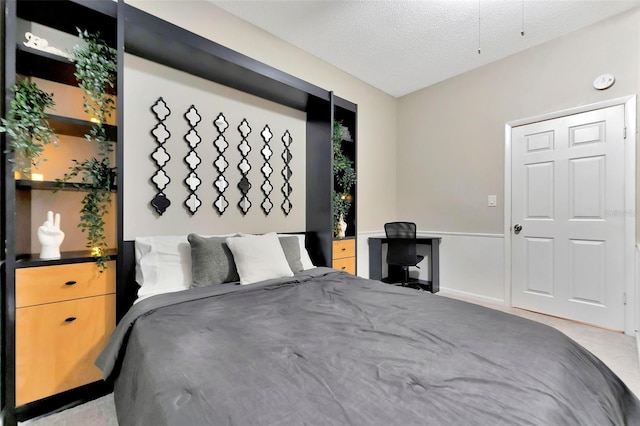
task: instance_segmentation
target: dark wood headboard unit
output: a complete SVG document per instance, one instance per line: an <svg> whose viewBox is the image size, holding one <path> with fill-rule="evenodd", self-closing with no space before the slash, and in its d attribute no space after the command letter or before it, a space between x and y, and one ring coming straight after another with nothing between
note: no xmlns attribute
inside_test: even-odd
<svg viewBox="0 0 640 426"><path fill-rule="evenodd" d="M355 112L356 105L337 97L331 92L272 67L129 5L118 0L118 34L124 41L124 52L287 106L305 112L307 116L306 133L306 221L307 249L314 264L321 266L331 266L332 234L332 218L331 193L333 185L332 170L332 124L334 116L334 105L347 103ZM135 274L134 241L124 241L122 223L125 219L121 212L119 224L118 295L117 319L121 319L136 298ZM125 114L123 96L118 96L118 108L119 138L127 144L123 130L128 119ZM118 191L118 209L123 207L123 191ZM123 61L121 57L119 84L122 84L124 73ZM118 185L126 186L123 179Z"/></svg>
<svg viewBox="0 0 640 426"><path fill-rule="evenodd" d="M135 241L131 240L123 241L118 257L120 261L120 268L122 272L123 280L122 285L117 294L117 310L116 314L118 319L122 318L133 304L137 297L137 293L139 286L136 282ZM298 234L301 232L290 232L290 234ZM309 239L307 236L307 243L309 243Z"/></svg>
<svg viewBox="0 0 640 426"><path fill-rule="evenodd" d="M123 241L123 242L119 251L119 258L121 261L119 267L122 272L122 284L118 290L117 296L116 313L118 319L122 318L133 304L137 296L138 286L135 280L135 241Z"/></svg>

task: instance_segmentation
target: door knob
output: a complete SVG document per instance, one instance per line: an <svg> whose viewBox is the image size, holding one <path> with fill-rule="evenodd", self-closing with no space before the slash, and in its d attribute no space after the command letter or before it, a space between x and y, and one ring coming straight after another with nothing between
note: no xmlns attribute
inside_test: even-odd
<svg viewBox="0 0 640 426"><path fill-rule="evenodd" d="M522 229L522 226L520 224L516 224L514 227L514 232L517 234L519 234Z"/></svg>

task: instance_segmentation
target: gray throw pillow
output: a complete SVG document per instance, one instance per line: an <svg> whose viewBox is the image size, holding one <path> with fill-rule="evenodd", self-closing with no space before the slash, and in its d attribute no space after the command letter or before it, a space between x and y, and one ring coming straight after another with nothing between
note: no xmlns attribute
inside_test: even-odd
<svg viewBox="0 0 640 426"><path fill-rule="evenodd" d="M226 237L203 237L196 234L189 234L187 238L191 248L192 274L192 287L202 287L236 281L240 280L232 254L226 242Z"/></svg>
<svg viewBox="0 0 640 426"><path fill-rule="evenodd" d="M304 270L303 265L301 260L300 245L299 240L297 236L293 236L289 237L280 236L279 240L285 255L287 261L293 273L296 273Z"/></svg>

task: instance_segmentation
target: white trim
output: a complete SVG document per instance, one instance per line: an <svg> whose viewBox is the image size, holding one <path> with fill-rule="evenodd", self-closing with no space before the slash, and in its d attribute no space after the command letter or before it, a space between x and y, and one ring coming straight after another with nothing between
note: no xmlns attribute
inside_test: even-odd
<svg viewBox="0 0 640 426"><path fill-rule="evenodd" d="M505 161L504 196L504 217L503 221L504 243L504 269L503 273L504 279L504 293L503 297L505 306L512 307L511 294L511 193L512 189L511 184L511 163L512 151L511 146L512 142L511 138L513 125L507 123L505 126Z"/></svg>
<svg viewBox="0 0 640 426"><path fill-rule="evenodd" d="M380 235L384 236L385 234L384 230L380 231L370 231L358 232L358 237L362 236L371 237L376 236L380 236Z"/></svg>
<svg viewBox="0 0 640 426"><path fill-rule="evenodd" d="M417 236L421 237L436 236L444 235L457 236L473 237L494 238L504 238L504 234L479 233L452 232L444 231L417 231Z"/></svg>
<svg viewBox="0 0 640 426"><path fill-rule="evenodd" d="M459 290L451 289L445 287L441 287L439 293L445 296L449 294L453 296L457 296L466 298L476 300L501 306L505 306L503 300L497 298L489 297L477 294Z"/></svg>
<svg viewBox="0 0 640 426"><path fill-rule="evenodd" d="M633 101L634 109L635 112L635 103L636 95L630 95L621 97L576 107L566 109L549 113L542 114L537 116L521 119L508 122L506 125L512 127L516 127L557 118L573 115L618 105L625 105L625 110L631 101ZM635 128L635 119L634 121L634 130Z"/></svg>
<svg viewBox="0 0 640 426"><path fill-rule="evenodd" d="M637 102L635 94L624 101L625 111L626 140L625 145L625 211L633 210L634 214L625 214L625 290L627 297L627 301L624 312L625 316L625 334L632 335L638 330L638 321L637 284L635 254L636 224L636 143L636 132Z"/></svg>
<svg viewBox="0 0 640 426"><path fill-rule="evenodd" d="M427 231L417 230L417 236L420 237L438 236L442 235L461 236L472 237L495 238L504 238L504 234L486 233L473 233L461 232L439 231ZM381 230L379 231L370 231L358 232L358 236L368 237L379 236L385 236L385 230Z"/></svg>
<svg viewBox="0 0 640 426"><path fill-rule="evenodd" d="M512 146L511 133L513 127L519 126L619 105L625 105L625 125L627 129L627 138L625 144L625 211L636 211L636 181L636 94L605 101L512 121L505 124L505 147L504 210L504 283L505 305L511 306L511 188L511 150ZM625 307L625 317L624 332L629 335L634 335L636 329L640 327L637 314L640 298L636 296L635 257L635 214L625 215L625 289L628 301Z"/></svg>

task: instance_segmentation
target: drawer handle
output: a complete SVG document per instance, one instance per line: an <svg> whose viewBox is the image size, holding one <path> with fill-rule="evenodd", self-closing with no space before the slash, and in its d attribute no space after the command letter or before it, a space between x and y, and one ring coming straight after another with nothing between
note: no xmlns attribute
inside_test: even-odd
<svg viewBox="0 0 640 426"><path fill-rule="evenodd" d="M65 282L66 287L67 286L71 286L77 283L78 282L71 280L73 281L69 281Z"/></svg>
<svg viewBox="0 0 640 426"><path fill-rule="evenodd" d="M340 269L344 270L347 268L344 266Z"/></svg>
<svg viewBox="0 0 640 426"><path fill-rule="evenodd" d="M74 321L78 318L74 317L69 317L64 320L64 321L69 323Z"/></svg>
<svg viewBox="0 0 640 426"><path fill-rule="evenodd" d="M344 247L340 250L345 251L346 251L346 247L345 249Z"/></svg>

